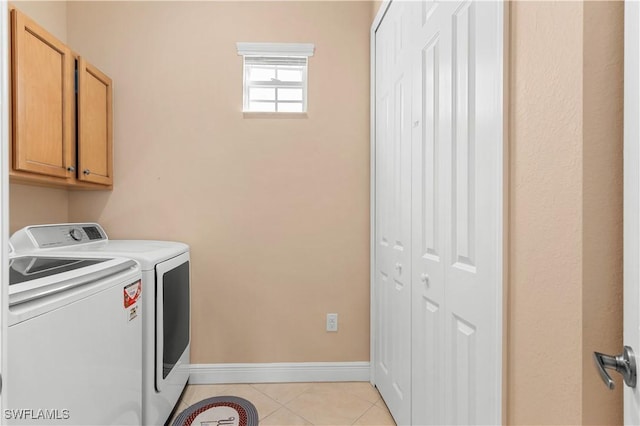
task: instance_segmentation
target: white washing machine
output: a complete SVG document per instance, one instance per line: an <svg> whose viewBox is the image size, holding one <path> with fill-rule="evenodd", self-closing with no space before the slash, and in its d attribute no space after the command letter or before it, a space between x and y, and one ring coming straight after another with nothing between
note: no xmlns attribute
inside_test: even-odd
<svg viewBox="0 0 640 426"><path fill-rule="evenodd" d="M36 425L50 424L71 425L142 425L142 345L141 272L138 264L131 259L96 256L74 256L42 253L38 250L28 254L10 253L9 264L9 297L7 351L7 369L4 379L7 405L3 407L3 423L13 425L21 424Z"/></svg>
<svg viewBox="0 0 640 426"><path fill-rule="evenodd" d="M177 242L142 240L109 240L103 228L95 223L76 223L72 224L40 225L23 228L11 237L11 242L17 253L38 249L53 253L65 253L71 255L118 256L129 258L139 262L142 272L142 300L144 308L142 342L143 367L142 376L142 420L144 425L161 425L165 423L175 406L189 378L190 336L190 255L188 245Z"/></svg>

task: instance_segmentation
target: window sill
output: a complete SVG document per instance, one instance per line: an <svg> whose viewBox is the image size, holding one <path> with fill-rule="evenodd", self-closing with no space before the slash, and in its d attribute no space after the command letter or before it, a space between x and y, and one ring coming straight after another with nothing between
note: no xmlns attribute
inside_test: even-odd
<svg viewBox="0 0 640 426"><path fill-rule="evenodd" d="M304 119L308 118L307 112L243 112L243 118L254 119Z"/></svg>

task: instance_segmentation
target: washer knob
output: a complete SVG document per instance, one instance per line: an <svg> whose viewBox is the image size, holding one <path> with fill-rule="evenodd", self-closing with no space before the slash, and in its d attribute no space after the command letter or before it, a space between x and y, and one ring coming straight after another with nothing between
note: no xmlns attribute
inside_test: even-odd
<svg viewBox="0 0 640 426"><path fill-rule="evenodd" d="M81 231L77 228L72 228L69 233L69 235L73 240L78 241L82 240L82 236L83 238Z"/></svg>

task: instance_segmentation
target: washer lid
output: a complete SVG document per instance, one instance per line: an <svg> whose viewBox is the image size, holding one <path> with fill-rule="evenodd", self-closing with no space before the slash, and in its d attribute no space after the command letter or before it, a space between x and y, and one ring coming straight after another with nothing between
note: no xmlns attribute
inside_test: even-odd
<svg viewBox="0 0 640 426"><path fill-rule="evenodd" d="M49 296L75 288L99 283L122 272L132 270L140 270L138 265L135 261L125 258L116 258L92 257L76 258L68 256L29 256L16 256L10 260L9 307L18 304Z"/></svg>
<svg viewBox="0 0 640 426"><path fill-rule="evenodd" d="M110 258L95 258L91 259L77 258L29 256L22 257L11 259L9 265L9 284L13 285L42 278L61 273L74 270L101 263L111 260Z"/></svg>

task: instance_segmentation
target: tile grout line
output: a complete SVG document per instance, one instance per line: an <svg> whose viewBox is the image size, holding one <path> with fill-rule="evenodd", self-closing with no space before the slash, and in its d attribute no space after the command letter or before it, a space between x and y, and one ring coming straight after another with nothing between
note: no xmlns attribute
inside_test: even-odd
<svg viewBox="0 0 640 426"><path fill-rule="evenodd" d="M251 388L252 388L265 396L278 404L282 407L286 406L285 405L264 392L254 386L254 384L249 384Z"/></svg>
<svg viewBox="0 0 640 426"><path fill-rule="evenodd" d="M266 397L279 404L280 405L282 405L283 404L276 400L272 397L254 386L254 384L248 384L251 388L258 392L262 394Z"/></svg>
<svg viewBox="0 0 640 426"><path fill-rule="evenodd" d="M374 403L366 410L357 418L351 423L351 425L355 425L358 421L359 420L369 412L375 405L375 403Z"/></svg>
<svg viewBox="0 0 640 426"><path fill-rule="evenodd" d="M374 388L379 397L374 403L365 398L348 391L342 388L340 391L348 394L366 403L371 405L359 416L352 422L349 424L353 425L356 422L370 410L375 406L378 401L382 399L378 391ZM309 420L301 414L293 410L288 404L285 404L285 408L296 415L300 417L312 425L319 426ZM301 396L309 391L309 388L298 395L288 403L292 402ZM320 383L326 383L337 384L339 387L339 384L334 382L317 382Z"/></svg>
<svg viewBox="0 0 640 426"><path fill-rule="evenodd" d="M348 393L353 396L369 403L371 403L372 402L368 399L356 394L357 393L349 392L345 390L344 392ZM383 399L380 393L376 387L375 386L371 386L371 387L375 392L378 396L378 398L374 403L373 401L373 405L377 404L378 401ZM323 382L326 383L361 383L359 382Z"/></svg>
<svg viewBox="0 0 640 426"><path fill-rule="evenodd" d="M301 414L294 411L288 407L285 407L286 409L297 416L301 418L310 425L316 426L314 425L316 424L312 422L302 415Z"/></svg>
<svg viewBox="0 0 640 426"><path fill-rule="evenodd" d="M304 393L308 391L309 386L292 398L285 403L282 403L276 400L261 390L254 387L254 384L251 384L252 387L259 392L278 403L283 407L287 408L290 411L295 414L297 414L286 405L288 404L299 397ZM274 383L277 384L290 384L286 382L282 382L284 383Z"/></svg>
<svg viewBox="0 0 640 426"><path fill-rule="evenodd" d="M269 395L254 386L254 384L249 384L251 387L268 398L280 405L280 407L262 419L264 421L269 417L273 415L281 409L283 408L297 416L301 418L309 424L314 425L314 424L304 417L287 406L288 403L294 400L304 393L306 389L297 395L286 403L281 403L273 398ZM278 383L281 384L287 384L285 383Z"/></svg>
<svg viewBox="0 0 640 426"><path fill-rule="evenodd" d="M315 426L315 423L311 422L311 421L301 414L295 411L287 405L292 402L298 398L303 394L306 393L311 386L308 386L304 391L297 395L285 404L284 405L284 406L288 411L301 418L310 425Z"/></svg>
<svg viewBox="0 0 640 426"><path fill-rule="evenodd" d="M314 383L322 383L320 382L312 382L305 390L289 401L285 404L285 408L308 423L313 426L318 426L307 418L305 416L289 407L288 404L294 401L300 397L304 394L307 393ZM332 382L325 382L328 383L334 383Z"/></svg>
<svg viewBox="0 0 640 426"><path fill-rule="evenodd" d="M313 423L310 421L305 417L299 413L298 413L294 411L290 408L286 406L282 407L284 408L295 415L299 417L309 424L315 426L315 423Z"/></svg>
<svg viewBox="0 0 640 426"><path fill-rule="evenodd" d="M279 407L267 415L260 419L260 413L258 412L259 423L274 414L284 406L281 403L265 393L255 387L253 383L247 383L248 387L256 391L275 403L279 406ZM249 401L252 405L254 403L250 401ZM257 412L257 408L256 406L256 410Z"/></svg>

